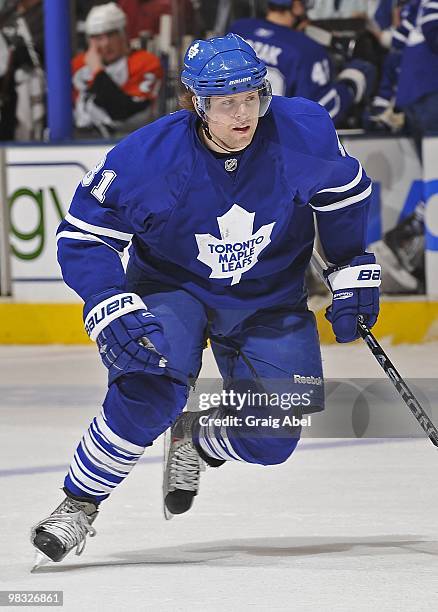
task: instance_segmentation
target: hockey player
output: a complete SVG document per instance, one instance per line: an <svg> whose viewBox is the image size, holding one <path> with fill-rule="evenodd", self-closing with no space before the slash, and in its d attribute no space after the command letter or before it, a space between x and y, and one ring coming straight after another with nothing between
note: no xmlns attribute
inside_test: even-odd
<svg viewBox="0 0 438 612"><path fill-rule="evenodd" d="M430 0L409 0L402 8L400 26L393 32L392 53L388 58L393 64L391 72L396 75L393 79L386 73L380 85L378 97L374 99L369 118L374 126L393 130L402 126L399 118L404 116L400 113L394 113L394 107L404 112L409 130L413 137L420 160L423 136L438 132L438 3ZM372 247L384 268L384 275L382 279L384 291L388 293L423 293L425 289L425 270L424 263L425 229L424 221L425 211L425 197L418 202L414 211L384 235L382 240L375 242Z"/></svg>
<svg viewBox="0 0 438 612"><path fill-rule="evenodd" d="M272 98L265 65L239 36L231 35L194 42L186 52L182 81L188 90L183 105L189 107L152 123L124 139L82 180L58 232L58 257L66 283L84 299L85 329L98 346L100 355L109 372L109 388L102 408L81 439L64 482L65 500L32 530L32 543L46 557L59 562L73 547L82 552L87 534L94 535L93 524L100 506L158 436L174 423L166 474L165 503L170 514L188 511L198 490L201 459L214 467L230 459L265 465L283 463L293 452L299 439L299 427L290 424L270 425L283 409L244 402L239 413L243 423L221 420L236 411L229 406L213 407L201 415L209 417L204 425L198 420L199 413L182 412L187 402L189 384L199 373L205 339L208 335L227 389L285 391L299 399L297 410L301 413L323 410L323 389L320 350L314 315L308 310L302 281L312 253L316 212L321 240L332 266L328 275L335 296L328 315L339 342L350 342L358 337L357 319L360 314L371 327L377 318L379 271L372 254L364 253L368 206L372 185L358 161L345 153L326 110L305 99ZM130 259L126 275L119 256L131 241Z"/></svg>
<svg viewBox="0 0 438 612"><path fill-rule="evenodd" d="M126 15L114 2L92 7L86 19L85 29L88 40L87 52L78 54L72 61L75 124L82 135L87 132L91 135L99 134L105 137L116 134L125 134L145 124L153 118L154 102L157 98L163 73L159 58L146 50L130 51L126 31Z"/></svg>
<svg viewBox="0 0 438 612"><path fill-rule="evenodd" d="M274 94L286 96L301 96L318 102L326 108L336 125L340 124L354 105L362 102L371 92L375 78L375 68L367 62L356 59L351 61L338 75L335 80L330 59L324 47L301 32L292 29L295 20L291 0L269 0L267 13L264 19L251 18L238 20L230 26L229 31L240 35L253 47L260 58L267 64L268 76Z"/></svg>
<svg viewBox="0 0 438 612"><path fill-rule="evenodd" d="M428 0L409 0L402 12L402 24L398 31L398 39L402 52L399 81L397 87L396 106L404 111L407 119L408 126L420 151L422 137L429 133L436 133L438 129L438 6L436 1Z"/></svg>

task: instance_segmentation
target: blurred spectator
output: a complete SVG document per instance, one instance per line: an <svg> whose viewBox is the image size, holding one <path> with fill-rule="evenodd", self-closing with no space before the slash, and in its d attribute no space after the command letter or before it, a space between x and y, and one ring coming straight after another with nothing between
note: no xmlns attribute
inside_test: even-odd
<svg viewBox="0 0 438 612"><path fill-rule="evenodd" d="M399 0L379 0L374 14L370 14L369 29L384 48L389 49L391 45L393 29L399 27L400 23L400 4Z"/></svg>
<svg viewBox="0 0 438 612"><path fill-rule="evenodd" d="M230 23L231 23L238 19L259 16L255 11L256 5L260 3L255 0L250 1L246 0L218 0L215 2L212 0L203 0L202 5L215 4L215 18L212 26L211 27L213 35L222 36L229 28ZM207 23L212 23L207 15Z"/></svg>
<svg viewBox="0 0 438 612"><path fill-rule="evenodd" d="M370 9L368 0L313 0L307 14L311 20L338 19L343 19L359 17L366 17Z"/></svg>
<svg viewBox="0 0 438 612"><path fill-rule="evenodd" d="M93 7L96 6L108 3L108 0L73 0L74 11L72 16L74 20L73 24L74 30L74 35L72 41L72 47L73 55L87 49L88 45L85 33L85 21L87 16Z"/></svg>
<svg viewBox="0 0 438 612"><path fill-rule="evenodd" d="M86 17L92 8L95 6L107 3L107 0L75 0L74 4L76 20L85 22Z"/></svg>
<svg viewBox="0 0 438 612"><path fill-rule="evenodd" d="M354 60L345 66L335 80L330 60L325 48L304 34L292 29L295 19L291 0L270 0L265 18L261 19L251 18L238 20L230 26L230 31L239 34L253 46L259 56L268 65L268 76L275 95L300 96L317 101L327 109L338 127L352 107L363 100L369 93L373 86L375 73L373 66L364 61Z"/></svg>
<svg viewBox="0 0 438 612"><path fill-rule="evenodd" d="M0 30L0 140L12 140L14 135L15 118L14 120L16 98L14 97L15 92L11 80L11 52L7 42Z"/></svg>
<svg viewBox="0 0 438 612"><path fill-rule="evenodd" d="M363 118L363 126L367 131L398 132L404 127L405 121L404 113L396 106L396 100L402 55L402 51L406 45L408 33L413 27L412 21L416 12L416 6L414 12L407 6L400 12L401 5L406 3L401 0L397 0L398 14L397 25L391 32L391 46L384 62L377 93L373 99L370 107L365 110Z"/></svg>
<svg viewBox="0 0 438 612"><path fill-rule="evenodd" d="M99 134L105 137L126 134L154 118L154 102L157 98L163 74L162 68L158 57L144 50L130 51L126 33L126 14L113 2L93 7L85 20L85 28L88 39L88 50L74 57L72 64L74 95L74 114L78 135L91 136Z"/></svg>
<svg viewBox="0 0 438 612"><path fill-rule="evenodd" d="M7 43L2 33L0 31L0 78L6 74L8 68L9 58L9 51Z"/></svg>
<svg viewBox="0 0 438 612"><path fill-rule="evenodd" d="M438 2L431 0L408 0L403 6L399 28L394 29L391 50L385 61L384 71L377 94L365 119L367 129L372 129L396 131L402 127L401 116L394 111L403 111L406 117L407 126L414 139L418 154L421 160L421 141L424 134L438 132ZM396 122L393 122L395 112Z"/></svg>
<svg viewBox="0 0 438 612"><path fill-rule="evenodd" d="M172 4L171 0L119 0L118 3L127 16L127 32L130 40L137 38L141 32L148 32L153 35L159 34L160 15L165 14L172 14Z"/></svg>
<svg viewBox="0 0 438 612"><path fill-rule="evenodd" d="M119 0L119 5L123 9L127 16L127 28L129 39L134 40L141 38L143 33L147 33L150 36L154 36L160 33L160 19L162 15L172 15L173 25L173 35L174 39L187 34L194 36L199 36L205 32L203 13L201 10L202 0L180 0L176 3L171 0Z"/></svg>
<svg viewBox="0 0 438 612"><path fill-rule="evenodd" d="M374 131L395 133L401 131L404 126L405 120L404 113L395 108L395 99L400 69L400 62L401 56L398 51L391 50L387 55L384 61L382 73L377 93L373 99L370 107L365 109L362 122L363 128L367 131Z"/></svg>
<svg viewBox="0 0 438 612"><path fill-rule="evenodd" d="M324 43L332 54L334 60L338 61L339 53L344 59L362 59L375 65L379 76L386 50L390 45L392 28L396 20L397 11L394 5L395 0L332 0L321 2L317 0L307 0L308 12L307 17L310 21L309 35L321 28L331 34L331 39L328 43Z"/></svg>
<svg viewBox="0 0 438 612"><path fill-rule="evenodd" d="M398 46L401 50L400 74L397 86L396 106L404 111L410 132L414 139L421 158L421 139L425 134L438 132L438 4L436 0L410 0L403 9L401 16L401 24L394 39L394 46Z"/></svg>
<svg viewBox="0 0 438 612"><path fill-rule="evenodd" d="M402 9L400 27L394 32L392 44L395 60L399 69L399 74L385 96L382 84L379 90L380 99L374 100L371 112L375 109L374 123L381 126L384 121L384 115L378 115L376 108L379 102L384 113L398 108L404 111L408 128L414 139L418 155L421 160L421 150L422 138L428 134L438 133L438 3L433 0L409 0ZM424 291L425 272L424 267L424 202L420 201L411 215L404 219L394 228L385 234L382 240L374 243L371 247L382 266L382 288L387 293L401 292L420 293Z"/></svg>
<svg viewBox="0 0 438 612"><path fill-rule="evenodd" d="M2 57L0 72L0 140L42 140L45 122L45 107L44 103L45 85L44 70L43 9L41 0L9 0L3 4L0 14Z"/></svg>
<svg viewBox="0 0 438 612"><path fill-rule="evenodd" d="M310 3L303 0L293 0L292 3L291 8L294 19L293 28L299 31L305 31L305 29L310 23L310 19L307 13L307 5Z"/></svg>

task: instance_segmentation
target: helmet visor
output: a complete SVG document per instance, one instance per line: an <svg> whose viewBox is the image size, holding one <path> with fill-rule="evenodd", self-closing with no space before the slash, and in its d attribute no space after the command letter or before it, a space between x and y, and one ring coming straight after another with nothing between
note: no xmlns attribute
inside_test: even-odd
<svg viewBox="0 0 438 612"><path fill-rule="evenodd" d="M272 91L269 81L265 80L262 86L258 88L234 94L222 96L196 96L196 109L201 118L210 122L227 124L231 121L241 121L246 119L251 120L265 115L269 107L272 97Z"/></svg>

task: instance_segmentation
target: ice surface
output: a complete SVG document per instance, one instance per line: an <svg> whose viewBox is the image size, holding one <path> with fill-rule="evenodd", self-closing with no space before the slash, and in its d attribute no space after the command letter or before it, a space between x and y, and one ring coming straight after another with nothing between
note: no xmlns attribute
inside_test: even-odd
<svg viewBox="0 0 438 612"><path fill-rule="evenodd" d="M156 442L130 476L104 505L95 525L99 534L88 542L83 556L69 555L62 564L51 564L30 575L33 553L29 540L30 526L48 514L62 498L60 488L66 467L82 432L97 409L105 391L105 372L93 347L0 347L0 443L1 455L0 590L64 590L64 610L231 611L250 610L337 611L434 611L438 592L438 452L428 440L304 440L292 458L283 466L263 467L232 463L203 474L200 493L191 512L166 523L161 513L161 441ZM364 344L324 347L325 375L345 377L384 376ZM428 345L387 347L392 359L405 377L438 377L438 345ZM207 352L203 376L215 376L211 357Z"/></svg>

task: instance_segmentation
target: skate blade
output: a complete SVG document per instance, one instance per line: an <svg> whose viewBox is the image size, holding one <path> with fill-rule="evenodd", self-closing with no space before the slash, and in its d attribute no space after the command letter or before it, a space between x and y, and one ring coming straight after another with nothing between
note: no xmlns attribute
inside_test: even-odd
<svg viewBox="0 0 438 612"><path fill-rule="evenodd" d="M32 573L41 567L47 564L51 561L48 557L41 552L37 550L36 550L34 559L33 566L31 569L31 573Z"/></svg>
<svg viewBox="0 0 438 612"><path fill-rule="evenodd" d="M164 434L163 445L163 496L162 505L164 518L168 521L172 519L174 516L167 508L165 504L164 497L164 480L166 472L167 456L170 445L171 437L171 428L168 428Z"/></svg>
<svg viewBox="0 0 438 612"><path fill-rule="evenodd" d="M164 502L163 503L163 512L165 520L169 521L173 519L175 515L170 512L167 508Z"/></svg>

